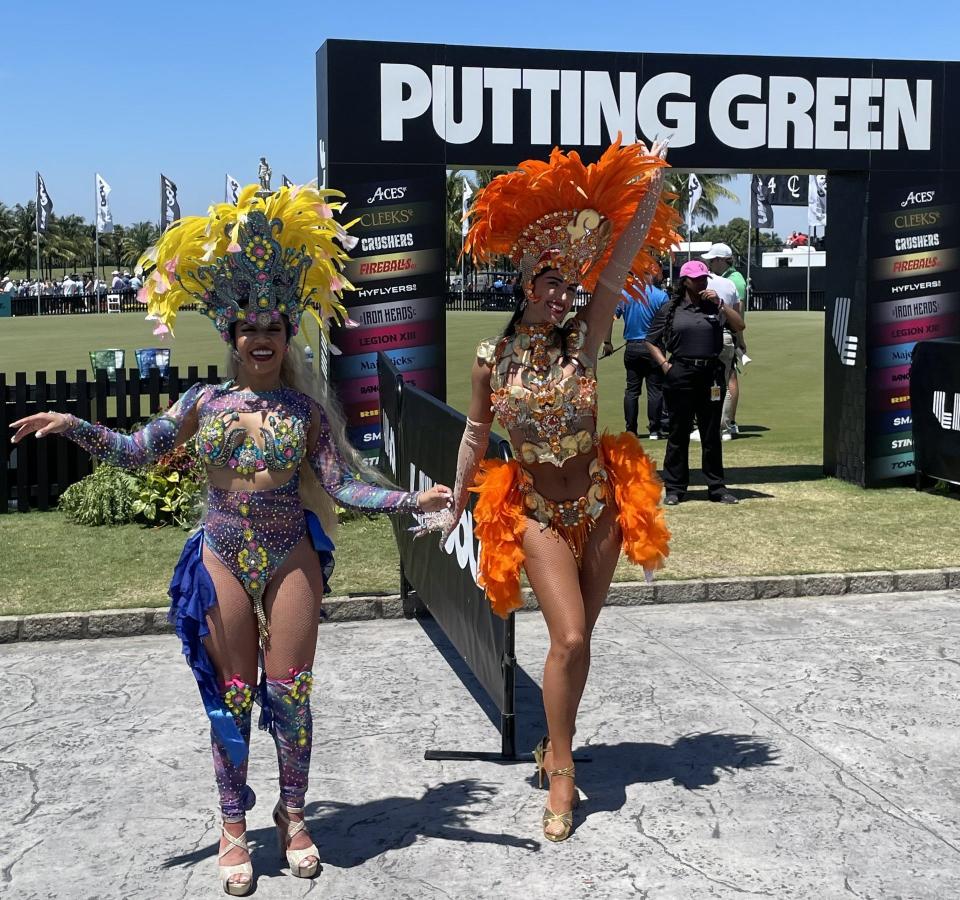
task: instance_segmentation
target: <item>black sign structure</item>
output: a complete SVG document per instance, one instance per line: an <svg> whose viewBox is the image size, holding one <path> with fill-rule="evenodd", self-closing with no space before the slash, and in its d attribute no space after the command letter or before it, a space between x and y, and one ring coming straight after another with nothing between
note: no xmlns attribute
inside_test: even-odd
<svg viewBox="0 0 960 900"><path fill-rule="evenodd" d="M911 405L917 474L960 484L960 340L949 339L917 342L913 355L913 366L911 382Z"/></svg>
<svg viewBox="0 0 960 900"><path fill-rule="evenodd" d="M443 309L434 302L442 293L446 168L514 165L529 157L545 158L553 146L578 151L589 163L620 133L625 141L671 136L670 163L688 171L788 173L828 172L831 184L829 262L826 280L824 471L866 486L911 473L884 460L886 420L869 407L878 354L880 323L867 306L888 301L894 284L927 298L930 272L906 258L893 278L878 278L887 258L936 250L940 294L950 294L960 264L954 243L905 251L874 250L894 204L933 190L929 208L957 203L960 117L950 114L960 101L960 63L946 62L587 52L330 40L318 52L318 165L322 180L347 192L354 210L378 202L376 189L408 187L433 223L423 235L387 222L383 235L410 235L411 246L370 251L382 263L420 266L400 269L356 273L364 290L404 288L406 302L436 326L432 336L417 335L416 349L434 348L443 367ZM916 240L953 239L937 227L915 228ZM395 295L365 294L354 302L359 306L398 299ZM938 322L945 336L960 335L956 319ZM441 368L429 390L442 397L444 374ZM402 199L384 199L384 203L412 212ZM414 254L436 250L440 255L414 258Z"/></svg>

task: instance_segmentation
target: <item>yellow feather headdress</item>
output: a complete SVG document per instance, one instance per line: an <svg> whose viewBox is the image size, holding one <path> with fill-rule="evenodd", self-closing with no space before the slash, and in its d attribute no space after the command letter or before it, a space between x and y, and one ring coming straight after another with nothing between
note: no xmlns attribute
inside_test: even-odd
<svg viewBox="0 0 960 900"><path fill-rule="evenodd" d="M341 226L333 217L345 207L339 190L319 190L311 185L284 187L265 198L257 195L260 186L251 183L239 193L237 204L212 204L206 216L185 217L172 224L138 262L137 273L148 272L138 298L147 305L149 319L158 321L154 334L171 332L180 306L193 302L214 323L224 340L229 340L230 325L241 320L265 324L286 315L295 334L303 311L309 310L326 333L328 319L344 320L347 313L341 301L342 291L354 289L342 273L348 250L357 243L346 231L354 222Z"/></svg>
<svg viewBox="0 0 960 900"><path fill-rule="evenodd" d="M463 250L484 263L499 255L508 255L527 283L546 268L558 269L568 282L581 284L587 291L592 291L620 235L632 220L639 203L650 188L651 176L667 162L650 154L639 144L622 146L619 138L594 164L584 165L577 151L567 154L554 147L548 162L533 159L521 163L517 171L501 174L479 192L470 211L470 226ZM626 287L636 296L643 288L641 273L658 268L652 254L669 252L670 246L680 239L674 229L680 219L661 198L644 245L633 260Z"/></svg>

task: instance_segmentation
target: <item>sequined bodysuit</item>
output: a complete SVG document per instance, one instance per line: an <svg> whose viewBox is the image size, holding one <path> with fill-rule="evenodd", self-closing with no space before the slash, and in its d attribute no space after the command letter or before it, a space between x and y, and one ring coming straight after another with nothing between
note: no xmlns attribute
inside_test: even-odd
<svg viewBox="0 0 960 900"><path fill-rule="evenodd" d="M513 335L481 343L476 355L491 367L491 407L501 424L509 433L520 468L519 489L523 495L526 510L543 528L552 527L565 539L579 563L590 532L607 504L607 473L598 455L589 464L590 486L584 496L558 501L545 497L535 489L532 474L524 467L536 464L551 464L559 468L572 458L592 452L601 443L596 431L597 413L597 384L594 366L583 351L588 327L583 320L574 318L566 335L565 356L555 338L556 328L552 325L517 325ZM574 363L574 373L564 372L564 366Z"/></svg>
<svg viewBox="0 0 960 900"><path fill-rule="evenodd" d="M204 542L241 582L254 603L262 638L267 636L262 600L266 587L291 550L306 536L309 525L299 495L299 468L305 457L327 492L341 505L359 510L389 512L416 511L416 495L387 489L364 481L348 467L332 440L327 417L311 398L287 387L260 393L240 391L231 382L218 386L193 386L173 408L134 434L126 436L75 418L66 434L96 457L125 468L136 468L152 462L173 448L179 428L188 412L196 406L198 415L197 450L209 470L226 469L232 475L253 476L262 471L291 472L290 478L278 487L265 490L232 490L209 486L207 512L203 525ZM259 414L266 424L259 428L260 443L238 422L243 414ZM315 417L319 416L319 434L313 451L308 453L308 435Z"/></svg>

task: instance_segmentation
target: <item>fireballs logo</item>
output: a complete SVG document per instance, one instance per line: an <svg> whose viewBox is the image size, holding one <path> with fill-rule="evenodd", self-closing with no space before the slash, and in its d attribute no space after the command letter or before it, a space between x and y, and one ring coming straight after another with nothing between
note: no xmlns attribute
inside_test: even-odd
<svg viewBox="0 0 960 900"><path fill-rule="evenodd" d="M832 334L834 342L838 352L841 364L848 366L855 366L859 338L847 333L851 302L850 297L837 297L834 312Z"/></svg>

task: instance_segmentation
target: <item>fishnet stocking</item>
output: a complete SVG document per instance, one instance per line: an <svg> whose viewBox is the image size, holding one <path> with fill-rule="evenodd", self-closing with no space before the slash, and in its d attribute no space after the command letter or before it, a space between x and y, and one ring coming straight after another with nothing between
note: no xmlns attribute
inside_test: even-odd
<svg viewBox="0 0 960 900"><path fill-rule="evenodd" d="M609 503L592 532L584 551L582 566L578 569L573 553L564 540L551 529L541 530L540 525L531 519L524 534L525 569L545 619L550 637L550 647L544 667L543 700L551 742L547 765L550 770L572 765L572 742L576 727L576 715L586 682L590 664L590 639L608 590L620 552L621 536L614 506ZM563 811L570 808L573 794L573 780L559 777L551 786L551 809Z"/></svg>

